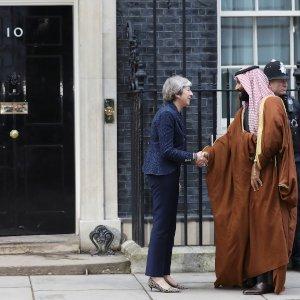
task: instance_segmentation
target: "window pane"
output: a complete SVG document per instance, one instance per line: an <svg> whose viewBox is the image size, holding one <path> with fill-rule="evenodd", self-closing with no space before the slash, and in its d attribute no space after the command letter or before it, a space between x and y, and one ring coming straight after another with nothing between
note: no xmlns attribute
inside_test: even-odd
<svg viewBox="0 0 300 300"><path fill-rule="evenodd" d="M253 64L253 18L222 18L221 27L221 53L222 65L246 65Z"/></svg>
<svg viewBox="0 0 300 300"><path fill-rule="evenodd" d="M300 0L295 0L295 8L296 10L300 10Z"/></svg>
<svg viewBox="0 0 300 300"><path fill-rule="evenodd" d="M291 8L291 0L259 0L259 10L290 10Z"/></svg>
<svg viewBox="0 0 300 300"><path fill-rule="evenodd" d="M233 91L228 92L224 91L222 93L222 118L226 118L227 116L227 99L229 95L229 97L231 114L231 117L233 117L240 106L240 103L238 99L238 95L237 92ZM239 69L222 69L222 90L234 90L235 86L234 73Z"/></svg>
<svg viewBox="0 0 300 300"><path fill-rule="evenodd" d="M289 35L290 31L289 21L289 17L268 17L264 18L258 18L257 20L258 48L258 64L265 64L273 58L281 61L285 64L290 64L289 45L290 38Z"/></svg>
<svg viewBox="0 0 300 300"><path fill-rule="evenodd" d="M295 58L295 62L296 62L300 61L300 17L295 17L294 19L295 35L294 33L295 41Z"/></svg>
<svg viewBox="0 0 300 300"><path fill-rule="evenodd" d="M222 10L230 10L234 11L239 10L254 10L254 0L221 0L222 2Z"/></svg>

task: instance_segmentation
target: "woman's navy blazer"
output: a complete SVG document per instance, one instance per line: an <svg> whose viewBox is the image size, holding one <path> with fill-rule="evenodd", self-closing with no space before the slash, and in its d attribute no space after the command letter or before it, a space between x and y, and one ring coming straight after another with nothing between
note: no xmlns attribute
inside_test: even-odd
<svg viewBox="0 0 300 300"><path fill-rule="evenodd" d="M162 175L166 175L171 173L182 163L187 162L191 162L193 157L193 153L185 151L186 139L186 131L183 120L183 116L178 111L175 105L168 101L164 106L162 106L156 114L152 122L151 127L149 147L144 160L143 171L145 174Z"/></svg>

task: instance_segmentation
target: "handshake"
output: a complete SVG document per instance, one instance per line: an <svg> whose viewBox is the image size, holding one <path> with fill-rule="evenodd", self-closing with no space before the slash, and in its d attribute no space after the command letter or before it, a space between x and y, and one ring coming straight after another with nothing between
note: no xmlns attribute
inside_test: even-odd
<svg viewBox="0 0 300 300"><path fill-rule="evenodd" d="M194 158L195 164L199 167L207 166L208 164L209 154L208 152L200 151L196 153L194 153Z"/></svg>

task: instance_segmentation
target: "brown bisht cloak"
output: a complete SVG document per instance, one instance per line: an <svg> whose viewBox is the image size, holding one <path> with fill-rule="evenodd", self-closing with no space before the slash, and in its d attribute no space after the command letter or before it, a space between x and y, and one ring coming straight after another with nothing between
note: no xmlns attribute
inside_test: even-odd
<svg viewBox="0 0 300 300"><path fill-rule="evenodd" d="M276 293L280 293L284 288L286 269L292 249L296 224L297 182L292 140L288 121L283 102L278 96L267 96L262 102L260 108L258 137L243 130L243 107L238 111L226 134L216 140L213 146L203 149L210 153L207 174L208 193L211 202L215 225L216 249L216 279L215 286L242 286L243 281L269 271L273 270L273 280ZM261 170L260 177L264 185L258 191L254 192L251 186L251 171L254 159Z"/></svg>

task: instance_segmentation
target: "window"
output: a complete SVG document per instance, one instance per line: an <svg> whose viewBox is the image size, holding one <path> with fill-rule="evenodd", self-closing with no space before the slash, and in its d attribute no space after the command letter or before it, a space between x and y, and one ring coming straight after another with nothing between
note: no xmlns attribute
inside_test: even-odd
<svg viewBox="0 0 300 300"><path fill-rule="evenodd" d="M259 0L258 3L258 9L261 10L291 10L292 8L292 1L290 0Z"/></svg>
<svg viewBox="0 0 300 300"><path fill-rule="evenodd" d="M255 1L253 0L222 0L222 10L224 11L249 10L254 10L255 6Z"/></svg>
<svg viewBox="0 0 300 300"><path fill-rule="evenodd" d="M231 65L252 64L253 60L253 38L252 40L253 32L253 18L222 18L222 36L221 34L222 40L222 56L221 60L223 65Z"/></svg>
<svg viewBox="0 0 300 300"><path fill-rule="evenodd" d="M258 65L262 68L273 58L281 61L285 64L290 75L289 87L293 89L295 86L293 74L297 61L300 61L300 0L218 0L218 87L222 89L232 88L234 84L233 75L237 70L248 65ZM226 118L227 114L226 105L226 93L218 97L219 104L218 109L219 118L218 129L219 133L223 132L226 128ZM233 117L239 104L234 93L230 93L230 99L231 117Z"/></svg>

